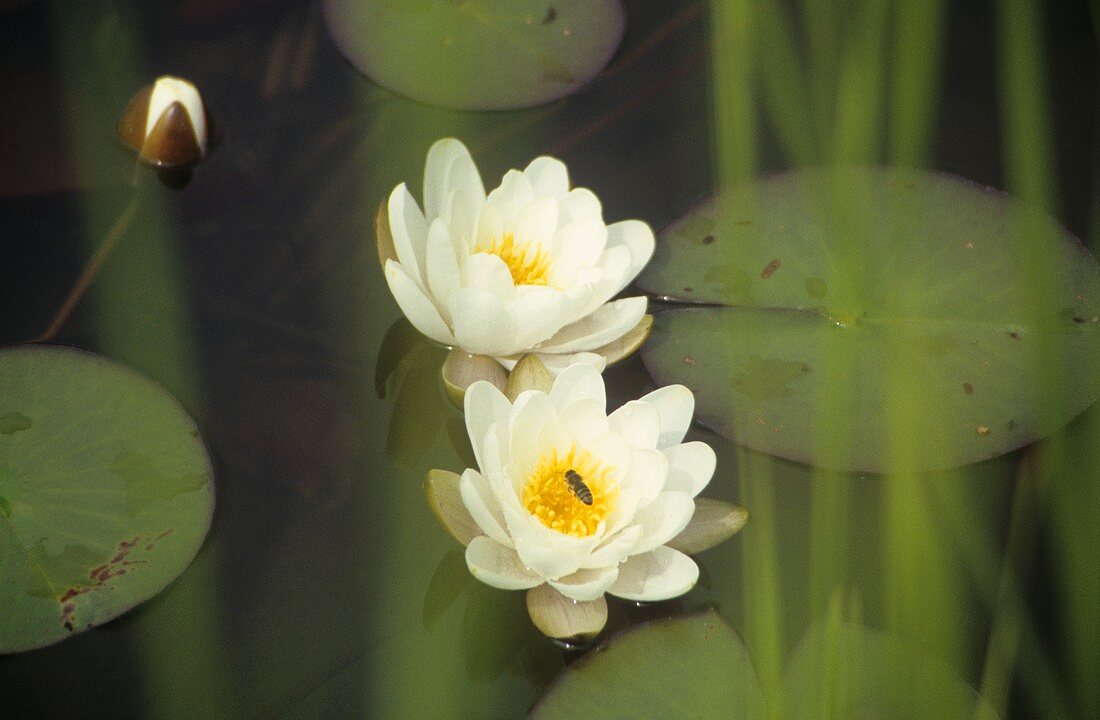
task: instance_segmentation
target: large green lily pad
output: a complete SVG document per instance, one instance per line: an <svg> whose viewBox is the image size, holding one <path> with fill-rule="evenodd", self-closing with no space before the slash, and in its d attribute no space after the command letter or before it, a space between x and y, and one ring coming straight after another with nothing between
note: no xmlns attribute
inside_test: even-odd
<svg viewBox="0 0 1100 720"><path fill-rule="evenodd" d="M48 645L112 619L162 590L190 564L207 532L213 509L212 471L207 454L193 421L166 391L130 369L96 355L69 348L28 346L0 350L0 618L0 652L13 652Z"/></svg>
<svg viewBox="0 0 1100 720"><path fill-rule="evenodd" d="M1048 218L1030 214L1006 195L945 175L911 169L798 170L711 198L661 233L655 258L638 282L644 290L685 306L659 313L642 358L658 383L683 383L696 392L698 418L709 427L751 448L808 463L852 470L928 469L952 467L1002 454L1051 433L1094 401L1100 389L1096 360L1100 346L1100 268L1080 243Z"/></svg>
<svg viewBox="0 0 1100 720"><path fill-rule="evenodd" d="M485 110L524 108L550 102L573 92L599 72L608 62L622 38L624 15L618 0L390 0L325 0L325 17L329 32L346 58L359 70L384 87L416 100L450 108Z"/></svg>
<svg viewBox="0 0 1100 720"><path fill-rule="evenodd" d="M539 701L531 715L534 720L574 720L578 718L681 720L762 720L767 717L762 692L745 648L735 633L716 612L709 611L699 615L645 623L625 630L562 671Z"/></svg>

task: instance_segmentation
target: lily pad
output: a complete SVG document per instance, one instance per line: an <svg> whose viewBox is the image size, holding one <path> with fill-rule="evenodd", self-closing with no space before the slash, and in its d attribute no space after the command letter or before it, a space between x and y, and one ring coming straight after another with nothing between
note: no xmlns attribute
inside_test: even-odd
<svg viewBox="0 0 1100 720"><path fill-rule="evenodd" d="M804 462L849 470L933 469L953 467L999 455L1051 433L1092 403L1100 391L1096 360L1100 346L1100 268L1084 247L1051 219L1031 214L1008 196L946 175L914 170L862 168L794 171L709 199L660 234L655 258L638 282L643 290L685 305L658 314L650 340L642 351L644 362L658 383L682 383L695 390L698 418L714 430L753 449Z"/></svg>
<svg viewBox="0 0 1100 720"><path fill-rule="evenodd" d="M844 625L832 628L817 627L801 642L785 671L783 717L792 720L807 720L823 717L904 720L928 720L934 718L970 718L976 720L997 720L998 714L974 689L962 681L951 668L898 637L854 625Z"/></svg>
<svg viewBox="0 0 1100 720"><path fill-rule="evenodd" d="M344 56L359 70L384 87L418 101L451 108L475 110L515 109L545 104L575 91L604 68L620 43L625 23L619 0L406 0L325 0L325 16L328 30Z"/></svg>
<svg viewBox="0 0 1100 720"><path fill-rule="evenodd" d="M683 720L752 720L766 718L763 695L745 648L733 630L712 610L699 615L644 623L625 630L562 671L539 701L530 716L536 720L573 720L579 717L639 720L677 718Z"/></svg>
<svg viewBox="0 0 1100 720"><path fill-rule="evenodd" d="M114 618L162 590L190 564L208 530L214 504L211 465L195 425L173 397L157 385L126 367L90 353L61 347L27 346L0 350L0 615L0 654L48 645Z"/></svg>

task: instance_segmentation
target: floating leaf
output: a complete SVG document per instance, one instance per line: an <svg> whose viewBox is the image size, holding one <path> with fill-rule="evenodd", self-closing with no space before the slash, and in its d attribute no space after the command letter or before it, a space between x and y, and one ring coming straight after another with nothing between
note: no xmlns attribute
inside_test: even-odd
<svg viewBox="0 0 1100 720"><path fill-rule="evenodd" d="M624 23L623 12L619 0L466 0L461 2L430 0L405 0L399 3L382 0L325 0L325 15L329 32L345 57L359 70L384 87L422 102L453 108L483 110L523 108L548 103L577 90L607 64L621 40Z"/></svg>
<svg viewBox="0 0 1100 720"><path fill-rule="evenodd" d="M162 590L189 565L207 532L213 508L213 485L209 459L192 421L171 395L144 377L102 357L69 348L30 346L0 350L0 618L0 653L45 646L112 619Z"/></svg>
<svg viewBox="0 0 1100 720"><path fill-rule="evenodd" d="M579 717L642 720L648 719L752 720L766 718L763 697L755 674L744 647L732 629L713 611L698 615L640 624L620 633L562 671L540 700L530 716L537 720L573 720Z"/></svg>
<svg viewBox="0 0 1100 720"><path fill-rule="evenodd" d="M682 383L695 390L698 417L711 428L751 448L804 462L852 470L885 471L895 468L947 468L996 456L1051 433L1090 404L1100 391L1100 375L1089 367L1100 348L1100 268L1080 243L1047 218L1034 216L1005 195L929 171L866 169L795 171L710 199L661 234L655 258L638 283L646 290L672 300L698 304L660 313L642 354L647 367L659 384Z"/></svg>
<svg viewBox="0 0 1100 720"><path fill-rule="evenodd" d="M970 718L976 720L997 720L997 713L947 665L936 660L900 638L857 626L842 625L830 628L816 627L795 651L785 673L783 717L792 720L808 720L821 717L854 718L889 718L893 720L927 720L931 718Z"/></svg>

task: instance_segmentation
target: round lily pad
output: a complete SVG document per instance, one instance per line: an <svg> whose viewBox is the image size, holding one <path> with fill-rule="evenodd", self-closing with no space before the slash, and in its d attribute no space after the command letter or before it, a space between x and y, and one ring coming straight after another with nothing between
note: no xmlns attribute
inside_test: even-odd
<svg viewBox="0 0 1100 720"><path fill-rule="evenodd" d="M461 2L432 0L325 0L325 16L328 30L344 56L359 70L384 87L421 102L447 107L474 110L522 109L550 102L577 90L605 66L619 45L625 23L619 0L465 0Z"/></svg>
<svg viewBox="0 0 1100 720"><path fill-rule="evenodd" d="M1008 196L946 175L910 169L795 170L741 189L713 196L660 234L655 258L638 281L643 290L684 305L659 313L642 359L658 383L683 383L695 391L699 419L714 430L753 449L812 464L871 472L954 467L1005 453L1053 432L1092 403L1099 393L1100 268L1084 247L1051 219L1028 212Z"/></svg>
<svg viewBox="0 0 1100 720"><path fill-rule="evenodd" d="M209 529L214 500L211 464L194 423L171 395L148 379L123 366L93 354L69 348L28 346L0 350L0 579L0 654L45 646L112 619L161 591L190 564Z"/></svg>
<svg viewBox="0 0 1100 720"><path fill-rule="evenodd" d="M640 720L677 718L681 720L762 720L767 717L762 691L745 648L730 626L715 612L709 611L698 615L644 623L625 630L562 671L538 702L530 716L534 720L574 720L579 717Z"/></svg>

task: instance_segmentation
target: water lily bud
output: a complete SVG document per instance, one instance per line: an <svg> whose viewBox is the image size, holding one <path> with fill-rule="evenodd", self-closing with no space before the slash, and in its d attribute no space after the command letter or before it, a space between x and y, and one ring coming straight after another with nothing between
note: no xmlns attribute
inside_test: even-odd
<svg viewBox="0 0 1100 720"><path fill-rule="evenodd" d="M202 99L194 85L185 80L170 76L163 76L136 94L126 108L118 124L118 132L124 143L138 151L141 160L157 167L169 168L193 164L205 156L207 145L207 123Z"/></svg>

